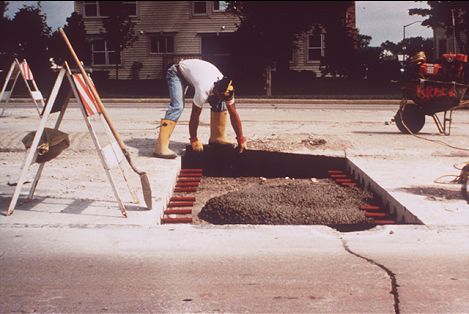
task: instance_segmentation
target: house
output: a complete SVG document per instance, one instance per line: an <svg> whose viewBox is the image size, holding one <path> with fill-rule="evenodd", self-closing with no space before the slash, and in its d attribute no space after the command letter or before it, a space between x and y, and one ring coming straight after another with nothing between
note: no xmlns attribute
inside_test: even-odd
<svg viewBox="0 0 469 314"><path fill-rule="evenodd" d="M75 11L83 16L87 33L92 43L92 65L95 71L109 71L112 78L115 70L115 61L120 59L119 78L124 79L163 79L168 66L177 61L184 58L199 58L212 62L225 72L230 65L230 54L226 44L237 28L238 18L226 12L226 1L123 1L124 6L136 24L134 30L140 35L132 47L125 48L119 59L103 39L102 35L104 31L102 21L106 16L106 1L75 1ZM312 32L303 35L298 42L298 49L292 52L292 59L290 63L290 69L297 71L312 71L319 72L321 65L321 60L325 55L327 39L327 33L325 29L322 33ZM355 28L355 2L350 0L350 7L345 17L349 27Z"/></svg>

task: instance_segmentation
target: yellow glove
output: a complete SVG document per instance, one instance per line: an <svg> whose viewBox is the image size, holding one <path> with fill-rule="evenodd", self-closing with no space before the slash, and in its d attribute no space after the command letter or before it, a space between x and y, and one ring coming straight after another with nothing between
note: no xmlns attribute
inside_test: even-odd
<svg viewBox="0 0 469 314"><path fill-rule="evenodd" d="M241 138L237 138L237 140L238 144L237 149L239 153L243 153L246 149L247 150L246 138L243 136L239 137Z"/></svg>
<svg viewBox="0 0 469 314"><path fill-rule="evenodd" d="M202 152L203 150L203 145L197 138L193 139L192 138L190 139L192 150L196 152Z"/></svg>

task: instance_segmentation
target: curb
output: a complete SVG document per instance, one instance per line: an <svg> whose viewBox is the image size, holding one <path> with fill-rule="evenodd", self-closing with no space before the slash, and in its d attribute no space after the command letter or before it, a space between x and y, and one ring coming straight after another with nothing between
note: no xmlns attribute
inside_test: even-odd
<svg viewBox="0 0 469 314"><path fill-rule="evenodd" d="M237 104L315 104L340 104L381 105L399 105L401 99L312 99L304 98L300 99L278 98L237 98ZM160 104L169 105L169 98L102 98L103 103L108 104L120 103L135 104L146 104L151 105ZM31 98L15 98L10 100L10 104L15 103L31 103ZM186 98L186 103L191 103L190 98ZM69 102L75 103L73 97Z"/></svg>

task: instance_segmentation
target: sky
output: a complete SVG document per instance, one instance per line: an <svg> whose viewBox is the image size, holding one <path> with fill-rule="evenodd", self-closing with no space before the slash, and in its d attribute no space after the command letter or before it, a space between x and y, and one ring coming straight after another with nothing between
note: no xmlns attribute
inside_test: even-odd
<svg viewBox="0 0 469 314"><path fill-rule="evenodd" d="M423 18L419 16L410 16L407 11L411 8L428 7L426 2L406 1L356 1L356 9L357 27L360 33L372 37L371 46L378 46L387 40L397 43L403 39L403 26L416 21L421 21ZM74 1L41 1L42 9L46 15L48 24L54 31L66 23L66 18L70 16L74 8ZM406 27L406 37L414 37L421 36L425 38L433 37L431 29L420 25L420 23L416 23ZM25 5L35 5L38 1L9 1L8 12L9 17L13 17L17 10Z"/></svg>

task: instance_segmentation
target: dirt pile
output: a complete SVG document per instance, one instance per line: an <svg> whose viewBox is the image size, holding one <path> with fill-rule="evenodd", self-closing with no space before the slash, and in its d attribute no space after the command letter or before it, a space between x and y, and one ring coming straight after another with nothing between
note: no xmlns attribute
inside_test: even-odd
<svg viewBox="0 0 469 314"><path fill-rule="evenodd" d="M314 181L310 180L287 180L283 184L251 186L209 199L199 214L199 218L213 224L257 224L280 225L310 225L314 224L329 225L373 225L372 221L364 216L364 212L359 210L359 206L370 199L372 195L357 188L344 188L329 180Z"/></svg>

